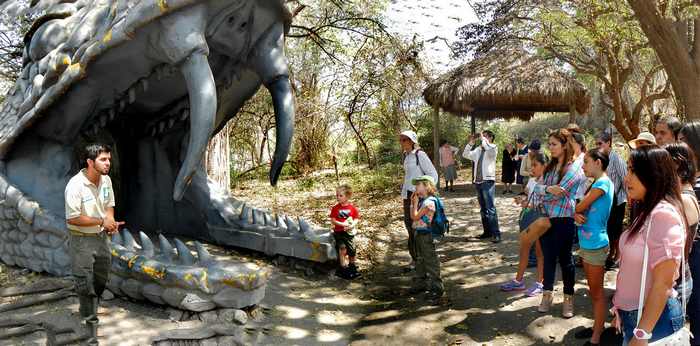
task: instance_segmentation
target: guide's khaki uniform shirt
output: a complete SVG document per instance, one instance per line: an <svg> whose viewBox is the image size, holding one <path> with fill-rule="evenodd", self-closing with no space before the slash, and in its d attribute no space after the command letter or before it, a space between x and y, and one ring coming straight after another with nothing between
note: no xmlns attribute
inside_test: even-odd
<svg viewBox="0 0 700 346"><path fill-rule="evenodd" d="M82 215L95 218L104 218L106 215L106 209L115 207L115 202L114 193L111 180L108 175L102 175L99 186L95 186L87 177L84 169L70 179L65 189L65 208L66 220L75 218ZM78 226L67 224L68 229L76 232L96 234L102 232L102 227L98 225L86 227Z"/></svg>

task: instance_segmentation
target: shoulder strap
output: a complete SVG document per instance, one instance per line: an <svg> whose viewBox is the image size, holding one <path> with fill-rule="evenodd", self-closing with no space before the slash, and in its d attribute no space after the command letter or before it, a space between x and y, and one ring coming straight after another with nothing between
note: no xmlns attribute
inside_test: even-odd
<svg viewBox="0 0 700 346"><path fill-rule="evenodd" d="M423 170L419 156L419 153L424 151L421 149L417 149L415 152L416 159L416 163L420 170L423 176L424 174L425 176L425 171Z"/></svg>

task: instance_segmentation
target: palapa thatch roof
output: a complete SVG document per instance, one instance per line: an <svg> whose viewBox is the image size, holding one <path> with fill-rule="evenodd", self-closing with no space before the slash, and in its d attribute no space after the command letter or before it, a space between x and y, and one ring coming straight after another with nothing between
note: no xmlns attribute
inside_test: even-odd
<svg viewBox="0 0 700 346"><path fill-rule="evenodd" d="M459 116L472 115L479 119L486 120L496 118L517 118L528 121L536 112L569 112L572 103L579 114L586 114L590 108L591 98L584 85L550 61L528 54L521 50L499 50L461 66L439 77L425 89L423 95L427 103Z"/></svg>

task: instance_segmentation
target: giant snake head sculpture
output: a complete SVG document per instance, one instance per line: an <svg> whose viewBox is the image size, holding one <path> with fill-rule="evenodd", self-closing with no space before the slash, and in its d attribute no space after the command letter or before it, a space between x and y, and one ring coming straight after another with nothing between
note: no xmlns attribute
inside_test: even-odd
<svg viewBox="0 0 700 346"><path fill-rule="evenodd" d="M83 164L78 154L86 142L100 141L114 146L112 175L117 197L117 213L132 229L186 236L225 245L231 245L322 262L336 257L328 234L314 229L307 222L249 207L216 189L208 180L202 161L209 141L263 85L270 91L276 117L276 145L269 178L274 186L286 161L293 136L294 106L284 48L285 33L292 19L282 0L33 0L28 11L36 18L25 37L24 68L0 109L0 200L0 258L6 262L58 274L68 274L63 190L68 180ZM119 236L113 256L134 262L139 246L121 243L127 236ZM177 246L180 259L163 266L197 266L201 261L192 261L186 247ZM148 252L145 257L169 258L171 254ZM133 267L119 268L122 277ZM143 273L133 276L143 281Z"/></svg>

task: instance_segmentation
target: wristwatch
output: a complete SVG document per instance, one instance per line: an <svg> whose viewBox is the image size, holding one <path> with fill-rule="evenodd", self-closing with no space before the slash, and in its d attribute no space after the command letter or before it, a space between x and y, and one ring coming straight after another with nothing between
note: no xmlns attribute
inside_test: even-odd
<svg viewBox="0 0 700 346"><path fill-rule="evenodd" d="M643 340L647 340L651 339L652 335L652 334L644 330L639 328L635 328L633 331L633 334L636 339Z"/></svg>

